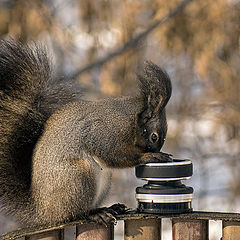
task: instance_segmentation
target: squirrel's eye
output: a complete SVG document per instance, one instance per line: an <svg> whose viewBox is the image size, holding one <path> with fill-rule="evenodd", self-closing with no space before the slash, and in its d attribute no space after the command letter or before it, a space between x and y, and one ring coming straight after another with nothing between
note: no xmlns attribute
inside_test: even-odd
<svg viewBox="0 0 240 240"><path fill-rule="evenodd" d="M143 130L143 134L145 134L147 131L145 127Z"/></svg>
<svg viewBox="0 0 240 240"><path fill-rule="evenodd" d="M150 138L151 142L155 143L158 139L159 138L157 133L153 132L155 133L152 133Z"/></svg>

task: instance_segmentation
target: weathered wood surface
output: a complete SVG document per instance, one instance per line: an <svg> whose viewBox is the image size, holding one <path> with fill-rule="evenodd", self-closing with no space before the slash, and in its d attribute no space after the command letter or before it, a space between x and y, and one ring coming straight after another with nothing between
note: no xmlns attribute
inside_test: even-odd
<svg viewBox="0 0 240 240"><path fill-rule="evenodd" d="M25 240L41 240L39 239L44 240L64 240L64 230L62 229L57 229L59 230L55 230L47 232L40 233L32 236L29 236L25 237Z"/></svg>
<svg viewBox="0 0 240 240"><path fill-rule="evenodd" d="M89 224L82 224L77 226L77 239L75 240L113 240L114 234L114 227L113 225L109 225L107 226L91 223Z"/></svg>
<svg viewBox="0 0 240 240"><path fill-rule="evenodd" d="M15 230L16 231L9 232L5 234L0 235L0 240L13 240L24 237L27 237L44 233L46 233L57 230L61 230L69 226L74 226L78 224L85 224L89 222L85 220L80 220L82 221L78 221L70 222L68 223L55 226L43 226L39 227L23 228Z"/></svg>
<svg viewBox="0 0 240 240"><path fill-rule="evenodd" d="M193 219L200 220L217 220L236 221L240 221L240 213L236 213L218 212L210 212L198 211L194 211L189 213L179 214L168 214L164 215L152 214L141 214L135 212L135 211L131 211L133 212L126 214L117 216L118 220L135 219L144 219L159 218L186 219L190 219L195 220Z"/></svg>
<svg viewBox="0 0 240 240"><path fill-rule="evenodd" d="M124 240L161 240L161 219L134 219L130 220L125 220L124 225Z"/></svg>
<svg viewBox="0 0 240 240"><path fill-rule="evenodd" d="M185 219L187 220L177 219L173 219L172 222L172 240L207 240L209 239L209 235L208 220L191 220Z"/></svg>
<svg viewBox="0 0 240 240"><path fill-rule="evenodd" d="M121 215L120 214L117 218L118 220L145 219L158 219L165 218L182 219L201 220L220 220L227 221L240 222L240 215L239 213L235 213L213 212L202 212L198 211L190 213L183 214L165 215L141 214L139 214L134 211L132 211L127 214ZM27 228L19 229L15 231L0 235L0 240L12 240L23 237L50 231L58 229L63 229L64 227L77 225L82 224L89 224L89 222L85 220L81 220L79 221L71 222L69 223L56 226L46 226L34 228Z"/></svg>
<svg viewBox="0 0 240 240"><path fill-rule="evenodd" d="M222 230L222 240L239 240L240 238L240 222L232 221L223 221L222 228L223 232Z"/></svg>

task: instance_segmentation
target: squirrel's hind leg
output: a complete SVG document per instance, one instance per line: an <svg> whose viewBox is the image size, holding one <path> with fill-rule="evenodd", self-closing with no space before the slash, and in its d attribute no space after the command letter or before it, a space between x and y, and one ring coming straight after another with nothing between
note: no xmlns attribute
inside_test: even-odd
<svg viewBox="0 0 240 240"><path fill-rule="evenodd" d="M61 165L57 165L46 163L45 169L43 163L39 166L35 166L33 173L32 192L34 201L36 208L36 223L39 225L63 223L80 218L85 218L86 214L92 207L95 196L96 188L96 181L93 169L90 162L84 159L71 160L67 161L63 161Z"/></svg>

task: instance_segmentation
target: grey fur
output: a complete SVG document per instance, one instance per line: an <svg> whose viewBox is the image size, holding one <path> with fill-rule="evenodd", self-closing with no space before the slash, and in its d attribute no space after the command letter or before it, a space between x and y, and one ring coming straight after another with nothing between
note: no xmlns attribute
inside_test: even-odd
<svg viewBox="0 0 240 240"><path fill-rule="evenodd" d="M171 83L169 77L159 67L149 62L145 63L144 74L139 76L140 83L140 92L139 96L113 98L96 101L87 101L80 99L79 91L73 91L71 86L66 88L66 85L55 83L51 80L51 70L45 50L38 47L31 48L12 41L0 41L0 48L0 187L0 196L3 203L3 210L13 215L23 223L30 225L53 224L69 221L78 218L85 218L90 210L98 207L108 192L111 176L110 172L111 168L121 168L132 167L152 160L161 161L160 149L163 144L167 129L165 107L171 95ZM158 141L153 143L150 138L152 132L157 133L159 137Z"/></svg>

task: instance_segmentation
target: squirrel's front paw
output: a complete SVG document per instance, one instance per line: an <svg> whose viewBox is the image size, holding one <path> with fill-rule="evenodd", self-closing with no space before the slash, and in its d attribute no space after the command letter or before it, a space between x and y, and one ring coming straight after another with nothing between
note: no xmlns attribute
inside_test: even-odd
<svg viewBox="0 0 240 240"><path fill-rule="evenodd" d="M161 152L157 153L153 153L149 152L148 153L144 153L142 157L141 158L141 163L145 164L146 163L151 163L156 162L154 163L162 162L160 163L165 162L171 162L174 160L170 157L173 155L166 153Z"/></svg>
<svg viewBox="0 0 240 240"><path fill-rule="evenodd" d="M115 204L109 207L108 209L112 209L115 213L116 215L114 216L126 213L129 209L126 207L126 205L118 203L116 204Z"/></svg>
<svg viewBox="0 0 240 240"><path fill-rule="evenodd" d="M96 223L105 225L106 226L110 224L116 224L117 222L116 216L120 214L124 214L126 212L127 208L125 205L121 204L118 203L113 205L108 208L106 207L94 209L89 212L89 214L88 219Z"/></svg>

